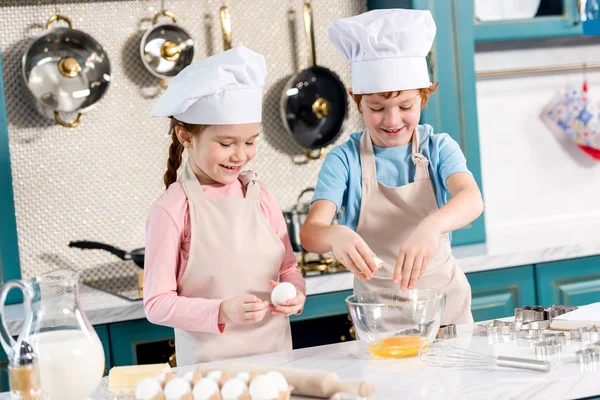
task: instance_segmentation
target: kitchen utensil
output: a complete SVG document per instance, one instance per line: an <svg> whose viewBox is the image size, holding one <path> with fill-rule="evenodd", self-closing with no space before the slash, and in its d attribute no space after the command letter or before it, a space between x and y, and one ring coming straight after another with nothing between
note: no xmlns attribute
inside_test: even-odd
<svg viewBox="0 0 600 400"><path fill-rule="evenodd" d="M523 358L496 356L481 353L465 349L449 343L441 341L436 341L427 346L423 346L420 350L418 355L420 360L432 367L451 368L482 368L495 366L531 370L545 372L550 371L551 367L550 362Z"/></svg>
<svg viewBox="0 0 600 400"><path fill-rule="evenodd" d="M538 321L546 319L546 315L544 313L544 308L540 306L527 306L519 308L515 308L514 312L515 314L515 320L520 322L525 323L533 321Z"/></svg>
<svg viewBox="0 0 600 400"><path fill-rule="evenodd" d="M55 120L60 125L66 127L76 127L80 122L83 113L89 111L105 95L111 80L111 69L108 56L103 48L94 38L83 32L72 28L72 21L67 17L56 13L46 22L46 30L35 38L27 47L22 58L22 75L29 93L33 98L38 112ZM52 24L60 20L66 22L69 27L56 27L51 29ZM76 115L74 119L70 121L64 120L60 113Z"/></svg>
<svg viewBox="0 0 600 400"><path fill-rule="evenodd" d="M70 400L78 400L88 398L100 382L105 366L105 359L102 345L93 327L90 323L81 307L79 293L82 272L69 269L60 269L26 280L12 280L5 283L0 291L0 340L5 351L9 355L19 350L24 342L29 343L37 356L41 381L41 389L53 399ZM7 326L5 304L9 290L16 288L23 292L25 316L22 329L16 340L12 338Z"/></svg>
<svg viewBox="0 0 600 400"><path fill-rule="evenodd" d="M123 260L133 260L136 265L143 268L144 266L144 260L145 248L139 248L135 249L130 252L124 250L108 244L98 242L90 241L72 241L69 243L69 247L84 249L98 249L107 251L115 255Z"/></svg>
<svg viewBox="0 0 600 400"><path fill-rule="evenodd" d="M437 334L436 339L444 340L445 339L453 339L457 337L456 325L452 324L448 324L450 325L441 325L439 329Z"/></svg>
<svg viewBox="0 0 600 400"><path fill-rule="evenodd" d="M515 323L507 321L495 320L485 324L478 324L478 330L479 334L487 336L508 335L515 330Z"/></svg>
<svg viewBox="0 0 600 400"><path fill-rule="evenodd" d="M143 63L147 70L159 79L159 83L163 88L167 87L166 80L175 76L193 61L195 50L194 42L190 34L178 24L176 16L171 12L167 10L162 10L154 15L152 19L152 27L145 32L140 43L140 55ZM171 22L159 22L160 17L167 17Z"/></svg>
<svg viewBox="0 0 600 400"><path fill-rule="evenodd" d="M219 370L223 372L227 372L230 376L235 376L239 373L252 371L261 374L270 371L276 371L282 374L286 379L289 385L293 387L293 394L296 395L310 397L329 398L338 393L346 393L357 396L364 397L372 396L375 390L373 385L367 381L363 381L353 382L341 380L336 373L328 371L295 369L286 367L243 364L233 364L207 363L199 365L197 370L205 375L214 370Z"/></svg>
<svg viewBox="0 0 600 400"><path fill-rule="evenodd" d="M232 33L231 18L229 10L225 5L220 8L220 17L221 25L223 40L223 44L224 50L229 50L232 46Z"/></svg>
<svg viewBox="0 0 600 400"><path fill-rule="evenodd" d="M308 187L299 194L296 204L292 210L283 213L286 224L289 237L292 245L292 249L296 252L300 252L303 251L300 240L300 230L308 214L310 206L310 202L306 203L301 203L301 200L306 194L314 192L314 187Z"/></svg>
<svg viewBox="0 0 600 400"><path fill-rule="evenodd" d="M431 289L413 289L404 291L396 290L381 290L364 292L347 297L345 301L349 309L351 319L355 328L358 339L367 345L371 354L377 357L386 358L399 358L416 356L420 347L433 341L438 333L441 323L441 318L445 307L446 297L445 293Z"/></svg>
<svg viewBox="0 0 600 400"><path fill-rule="evenodd" d="M546 340L550 339L558 341L561 345L566 346L567 341L567 337L565 333L563 332L545 332L541 334L541 336L542 340Z"/></svg>
<svg viewBox="0 0 600 400"><path fill-rule="evenodd" d="M545 360L549 361L552 360L556 360L559 355L563 352L563 345L560 340L552 338L546 338L534 343L534 347L537 360Z"/></svg>
<svg viewBox="0 0 600 400"><path fill-rule="evenodd" d="M600 340L600 334L598 329L595 325L590 327L581 327L570 331L570 336L571 340L586 342L596 342Z"/></svg>
<svg viewBox="0 0 600 400"><path fill-rule="evenodd" d="M281 100L281 114L284 127L304 149L305 156L310 159L316 159L321 158L324 152L323 148L336 140L341 133L348 114L348 98L346 89L337 74L326 68L317 65L312 16L312 9L310 3L305 3L303 7L304 24L309 53L309 67L291 77L284 88Z"/></svg>

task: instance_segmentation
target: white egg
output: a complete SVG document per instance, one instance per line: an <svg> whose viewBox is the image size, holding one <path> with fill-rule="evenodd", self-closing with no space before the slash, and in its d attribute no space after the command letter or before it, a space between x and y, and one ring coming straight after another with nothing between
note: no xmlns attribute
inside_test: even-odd
<svg viewBox="0 0 600 400"><path fill-rule="evenodd" d="M241 372L237 374L236 378L240 379L246 383L248 383L248 382L250 378L250 374L247 372Z"/></svg>
<svg viewBox="0 0 600 400"><path fill-rule="evenodd" d="M184 379L179 377L175 377L169 381L166 385L164 389L164 394L167 400L179 400L183 396L191 392L191 387L188 381Z"/></svg>
<svg viewBox="0 0 600 400"><path fill-rule="evenodd" d="M153 378L162 385L166 377L166 373L160 373Z"/></svg>
<svg viewBox="0 0 600 400"><path fill-rule="evenodd" d="M194 375L194 372L192 371L188 371L190 372L185 373L182 378L190 383L191 383Z"/></svg>
<svg viewBox="0 0 600 400"><path fill-rule="evenodd" d="M276 286L273 290L271 294L271 301L273 305L284 305L287 300L290 300L296 297L296 289L294 285L288 282L282 282Z"/></svg>
<svg viewBox="0 0 600 400"><path fill-rule="evenodd" d="M209 378L216 382L218 384L221 379L222 375L222 371L218 370L213 370L215 371L211 371L207 374L207 378Z"/></svg>
<svg viewBox="0 0 600 400"><path fill-rule="evenodd" d="M373 257L375 258L373 259L376 265L377 265L377 269L380 269L381 268L383 264L383 260L377 257Z"/></svg>
<svg viewBox="0 0 600 400"><path fill-rule="evenodd" d="M238 378L232 378L227 380L221 389L221 394L224 400L237 400L247 389L246 383L242 380Z"/></svg>
<svg viewBox="0 0 600 400"><path fill-rule="evenodd" d="M288 383L286 379L280 372L276 371L270 371L265 375L267 376L273 380L276 384L279 391L288 391L289 385L288 387Z"/></svg>
<svg viewBox="0 0 600 400"><path fill-rule="evenodd" d="M193 398L195 400L208 400L212 396L219 393L219 388L217 383L213 379L209 378L201 378L195 385L192 392Z"/></svg>
<svg viewBox="0 0 600 400"><path fill-rule="evenodd" d="M136 393L135 395L137 400L151 400L158 394L162 392L162 387L160 383L156 379L152 378L144 378L137 383L136 389Z"/></svg>
<svg viewBox="0 0 600 400"><path fill-rule="evenodd" d="M271 400L279 398L279 391L277 385L272 378L266 375L259 375L254 378L250 384L249 391L252 400Z"/></svg>

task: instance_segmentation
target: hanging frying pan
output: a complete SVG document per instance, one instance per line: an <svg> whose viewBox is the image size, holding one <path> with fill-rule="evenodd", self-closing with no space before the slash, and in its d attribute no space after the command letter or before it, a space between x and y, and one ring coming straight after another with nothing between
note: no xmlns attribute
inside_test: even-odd
<svg viewBox="0 0 600 400"><path fill-rule="evenodd" d="M140 53L142 61L147 70L159 79L159 83L163 88L167 87L166 79L176 76L179 72L192 63L194 56L194 43L192 38L181 26L176 23L177 19L174 14L167 10L163 10L154 15L152 21L153 26L146 31L140 43ZM157 23L161 15L170 18L172 22Z"/></svg>
<svg viewBox="0 0 600 400"><path fill-rule="evenodd" d="M135 249L130 252L121 249L114 246L102 243L90 241L72 241L69 243L69 247L84 249L98 249L107 251L115 255L123 260L131 260L137 265L142 268L144 267L144 262L145 248L141 248Z"/></svg>
<svg viewBox="0 0 600 400"><path fill-rule="evenodd" d="M337 74L326 68L317 65L312 14L312 9L310 3L304 3L303 8L304 23L309 53L309 67L291 77L284 89L281 100L281 114L283 122L285 128L305 150L305 155L311 159L319 159L323 154L323 148L336 140L341 133L348 114L348 99L346 89Z"/></svg>

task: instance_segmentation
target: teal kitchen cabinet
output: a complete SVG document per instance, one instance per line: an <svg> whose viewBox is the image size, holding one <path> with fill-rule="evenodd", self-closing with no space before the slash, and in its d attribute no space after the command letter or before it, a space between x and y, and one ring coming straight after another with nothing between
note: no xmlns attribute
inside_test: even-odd
<svg viewBox="0 0 600 400"><path fill-rule="evenodd" d="M471 286L472 292L472 312L475 321L481 321L512 316L514 315L514 308L536 304L536 292L533 266L523 266L521 267L509 268L496 270L472 273L467 274L467 278Z"/></svg>
<svg viewBox="0 0 600 400"><path fill-rule="evenodd" d="M523 39L554 38L568 36L575 36L584 34L583 24L580 17L579 7L582 0L542 0L540 8L546 4L555 3L558 7L550 14L528 19L516 20L492 21L478 21L473 13L471 18L476 42ZM474 0L465 0L474 7Z"/></svg>
<svg viewBox="0 0 600 400"><path fill-rule="evenodd" d="M543 306L548 306L553 304L574 305L583 305L596 302L600 302L600 256L589 257L538 264L535 267L537 283L537 294L538 302Z"/></svg>
<svg viewBox="0 0 600 400"><path fill-rule="evenodd" d="M435 132L447 132L459 143L466 157L468 166L480 188L482 187L478 128L474 62L473 11L473 2L464 0L368 0L367 4L370 9L393 8L404 8L427 9L431 11L437 27L437 32L430 57L430 69L433 82L439 82L439 88L431 96L428 104L423 111L421 122L432 125ZM453 232L453 245L477 243L485 241L484 218L482 214L478 219L466 227Z"/></svg>
<svg viewBox="0 0 600 400"><path fill-rule="evenodd" d="M307 296L302 314L290 316L290 321L293 322L301 321L311 319L328 317L348 314L348 309L345 300L348 296L352 295L352 290L345 290L347 291L330 292L330 293L311 295Z"/></svg>
<svg viewBox="0 0 600 400"><path fill-rule="evenodd" d="M111 343L110 348L112 366L119 366L141 364L146 364L170 362L175 367L175 361L174 332L173 328L166 327L153 324L144 319L125 322L110 324L108 328Z"/></svg>
<svg viewBox="0 0 600 400"><path fill-rule="evenodd" d="M9 280L21 278L18 248L12 181L11 166L9 148L8 121L7 121L4 94L4 85L2 76L2 60L0 55L0 275L0 284ZM22 295L20 291L12 290L8 296L7 303L13 303L22 301Z"/></svg>
<svg viewBox="0 0 600 400"><path fill-rule="evenodd" d="M105 358L105 376L112 366L110 350L110 339L108 325L95 325L94 328L102 344L104 352Z"/></svg>

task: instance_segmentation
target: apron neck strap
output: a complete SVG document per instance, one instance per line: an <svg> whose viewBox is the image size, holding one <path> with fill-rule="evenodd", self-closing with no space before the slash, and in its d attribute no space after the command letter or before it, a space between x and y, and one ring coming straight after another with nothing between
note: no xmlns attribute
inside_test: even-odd
<svg viewBox="0 0 600 400"><path fill-rule="evenodd" d="M179 179L182 184L188 198L192 198L197 199L204 200L205 198L204 194L199 181L192 169L189 158L186 162L183 170L181 175Z"/></svg>
<svg viewBox="0 0 600 400"><path fill-rule="evenodd" d="M411 157L413 162L415 166L415 172L414 181L418 181L430 179L429 171L428 169L429 161L424 155L419 152L420 138L420 133L417 126L413 132L412 143L412 153Z"/></svg>
<svg viewBox="0 0 600 400"><path fill-rule="evenodd" d="M360 142L360 154L362 177L363 181L370 180L376 180L376 166L375 162L374 149L372 144L372 140L369 132L367 128L365 128L361 137Z"/></svg>
<svg viewBox="0 0 600 400"><path fill-rule="evenodd" d="M239 179L241 182L245 189L245 198L260 199L260 185L258 181L257 176L254 172L250 171L245 171L239 174Z"/></svg>

